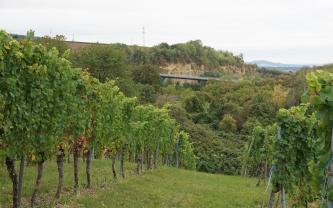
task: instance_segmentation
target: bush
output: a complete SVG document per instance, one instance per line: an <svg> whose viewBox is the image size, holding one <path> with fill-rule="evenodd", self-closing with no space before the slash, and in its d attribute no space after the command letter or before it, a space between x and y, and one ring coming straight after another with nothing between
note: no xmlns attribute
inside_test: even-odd
<svg viewBox="0 0 333 208"><path fill-rule="evenodd" d="M236 122L234 118L229 114L226 114L222 120L220 121L219 126L220 130L222 130L226 132L235 132L237 129Z"/></svg>

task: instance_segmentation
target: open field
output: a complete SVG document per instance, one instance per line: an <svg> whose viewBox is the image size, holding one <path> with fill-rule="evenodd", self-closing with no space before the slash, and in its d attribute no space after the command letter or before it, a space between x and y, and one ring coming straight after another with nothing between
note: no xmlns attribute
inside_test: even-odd
<svg viewBox="0 0 333 208"><path fill-rule="evenodd" d="M50 162L46 163L44 175L42 179L41 189L41 193L38 198L38 207L92 207L96 208L101 207L174 207L223 207L227 208L246 207L260 207L263 197L263 188L258 188L255 186L256 180L234 176L215 175L165 167L155 170L146 172L138 177L134 175L134 164L126 164L127 176L125 180L120 179L116 180L112 179L111 165L111 161L105 160L94 160L92 166L93 188L89 190L84 189L85 182L84 167L82 162L80 165L80 192L76 197L72 192L73 179L72 164L65 164L64 169L64 193L59 201L55 201L54 197L57 181L56 162ZM0 199L1 207L9 207L11 188L5 168L2 166L0 172ZM28 167L24 178L23 201L24 208L28 206L33 184L35 176L35 167Z"/></svg>

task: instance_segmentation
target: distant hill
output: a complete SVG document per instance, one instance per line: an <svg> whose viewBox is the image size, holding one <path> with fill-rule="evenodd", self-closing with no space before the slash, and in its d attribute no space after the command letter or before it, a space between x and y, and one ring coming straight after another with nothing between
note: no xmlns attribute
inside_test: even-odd
<svg viewBox="0 0 333 208"><path fill-rule="evenodd" d="M249 64L254 64L261 68L271 69L287 71L296 71L304 67L309 67L306 65L290 64L276 63L264 60L257 60L249 62Z"/></svg>
<svg viewBox="0 0 333 208"><path fill-rule="evenodd" d="M75 52L87 47L100 45L112 47L116 50L122 50L128 58L128 64L139 65L146 64L159 66L164 73L185 75L200 76L207 72L222 73L225 78L229 76L233 79L243 78L250 76L254 76L258 74L258 67L251 64L245 63L242 56L236 55L228 51L218 50L208 46L206 46L199 40L194 40L183 43L179 43L170 45L167 43L163 43L150 47L144 47L136 45L129 45L118 43L81 42L75 41L68 41L54 37L39 37L35 36L34 38L39 42L50 47L62 47L71 49ZM27 36L18 34L10 34L16 39L23 39Z"/></svg>
<svg viewBox="0 0 333 208"><path fill-rule="evenodd" d="M152 65L156 65L160 67L164 73L199 76L207 72L223 72L224 74L230 74L237 77L242 77L256 74L256 67L245 63L242 57L234 54L228 51L217 50L211 47L203 45L200 39L183 43L179 43L170 45L166 43L161 43L151 47L144 47L135 45L117 44L101 44L111 46L118 50L123 50L127 55L129 63L136 65L148 64ZM79 50L86 47L102 43L94 43L82 42L66 41L68 47L74 50Z"/></svg>

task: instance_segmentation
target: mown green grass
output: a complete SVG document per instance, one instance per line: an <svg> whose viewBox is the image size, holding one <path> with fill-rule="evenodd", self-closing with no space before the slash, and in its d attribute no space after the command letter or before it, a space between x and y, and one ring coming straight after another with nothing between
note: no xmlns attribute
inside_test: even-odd
<svg viewBox="0 0 333 208"><path fill-rule="evenodd" d="M251 208L260 207L263 199L267 197L263 189L255 186L256 180L237 176L216 175L178 169L162 167L156 170L146 172L139 176L134 175L134 170L135 166L132 164L126 164L126 172L128 177L124 180L120 179L116 180L112 179L111 165L111 161L105 160L94 160L92 166L92 180L93 188L88 190L84 188L85 184L84 163L80 163L80 192L76 195L72 192L73 180L72 164L65 164L64 169L64 192L60 200L56 201L54 197L57 181L57 171L55 162L48 162L45 166L45 170L38 199L38 207L85 207L102 208L106 207L115 208L121 207L146 208L169 207L200 207L204 208L212 207L233 208L246 207ZM2 165L0 172L0 207L10 207L11 195L11 185L5 169ZM34 182L36 167L27 167L24 179L23 200L24 207L28 207L29 200Z"/></svg>

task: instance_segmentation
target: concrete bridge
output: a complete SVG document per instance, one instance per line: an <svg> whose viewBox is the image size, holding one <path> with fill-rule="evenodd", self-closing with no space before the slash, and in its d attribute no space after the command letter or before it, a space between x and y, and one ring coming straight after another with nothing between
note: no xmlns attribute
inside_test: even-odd
<svg viewBox="0 0 333 208"><path fill-rule="evenodd" d="M161 83L164 83L166 79L176 79L185 80L198 81L200 83L205 83L209 80L215 80L219 81L221 79L216 78L204 77L188 75L183 75L169 74L161 73L160 75Z"/></svg>

